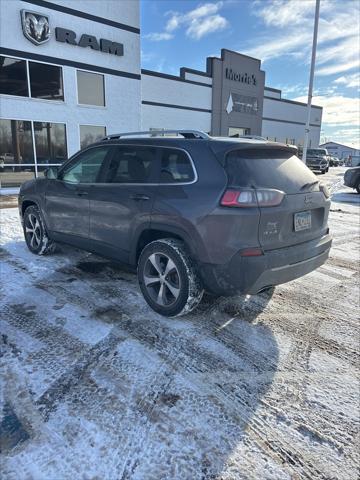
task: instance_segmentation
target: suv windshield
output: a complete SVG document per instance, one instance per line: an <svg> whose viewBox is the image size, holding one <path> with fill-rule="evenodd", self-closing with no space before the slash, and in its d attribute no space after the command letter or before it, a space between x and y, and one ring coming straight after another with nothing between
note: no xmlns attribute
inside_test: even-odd
<svg viewBox="0 0 360 480"><path fill-rule="evenodd" d="M312 156L322 156L327 155L327 151L324 149L308 149L307 151L307 155Z"/></svg>
<svg viewBox="0 0 360 480"><path fill-rule="evenodd" d="M278 189L287 193L298 193L305 184L313 183L315 178L313 173L308 168L293 152L277 149L244 149L230 152L226 157L225 168L228 175L229 186L238 187Z"/></svg>

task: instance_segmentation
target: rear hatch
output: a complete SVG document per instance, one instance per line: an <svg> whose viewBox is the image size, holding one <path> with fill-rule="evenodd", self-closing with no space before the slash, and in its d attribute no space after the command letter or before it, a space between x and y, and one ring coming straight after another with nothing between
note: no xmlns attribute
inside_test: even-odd
<svg viewBox="0 0 360 480"><path fill-rule="evenodd" d="M327 220L330 202L325 196L317 178L301 160L294 154L293 150L284 147L260 148L252 148L235 150L228 153L225 162L225 167L228 175L229 187L240 190L247 189L265 193L262 197L257 194L257 199L265 198L264 204L258 203L260 214L258 236L260 244L265 251L299 244L319 237L327 233ZM283 192L278 205L272 206L266 206L266 194L270 190Z"/></svg>

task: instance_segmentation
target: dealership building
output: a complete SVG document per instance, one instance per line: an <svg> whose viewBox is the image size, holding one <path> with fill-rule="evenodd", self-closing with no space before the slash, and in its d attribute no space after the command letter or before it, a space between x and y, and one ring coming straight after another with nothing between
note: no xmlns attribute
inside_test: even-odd
<svg viewBox="0 0 360 480"><path fill-rule="evenodd" d="M158 129L195 129L222 136L245 135L259 135L275 141L302 146L307 112L306 104L282 98L282 91L266 86L265 73L261 68L261 60L224 49L215 57L204 58L204 71L183 67L176 76L141 68L140 4L138 0L106 0L0 0L0 177L3 187L16 186L24 179L41 173L45 165L58 165L82 147L108 134L132 131ZM319 143L322 115L322 107L312 106L310 126L310 145L316 147Z"/></svg>

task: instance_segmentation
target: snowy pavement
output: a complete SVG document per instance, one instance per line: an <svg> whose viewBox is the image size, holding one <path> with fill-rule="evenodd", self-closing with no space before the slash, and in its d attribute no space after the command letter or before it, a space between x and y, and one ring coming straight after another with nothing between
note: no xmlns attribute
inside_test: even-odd
<svg viewBox="0 0 360 480"><path fill-rule="evenodd" d="M208 299L191 315L177 319L166 319L152 312L142 298L133 273L93 255L66 247L53 256L36 257L26 249L16 208L1 210L1 368L2 452L0 470L3 480L79 480L138 480L337 479L358 479L359 451L359 236L360 224L358 196L342 185L343 168L335 168L319 179L327 181L335 201L331 207L330 228L335 240L328 262L313 273L258 296Z"/></svg>

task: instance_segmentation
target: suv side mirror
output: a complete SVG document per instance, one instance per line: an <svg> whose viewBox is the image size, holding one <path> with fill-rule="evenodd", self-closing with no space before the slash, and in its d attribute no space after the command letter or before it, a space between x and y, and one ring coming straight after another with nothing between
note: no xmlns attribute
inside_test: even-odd
<svg viewBox="0 0 360 480"><path fill-rule="evenodd" d="M57 167L48 167L44 172L44 176L49 179L57 179L58 177L58 172L59 168Z"/></svg>

